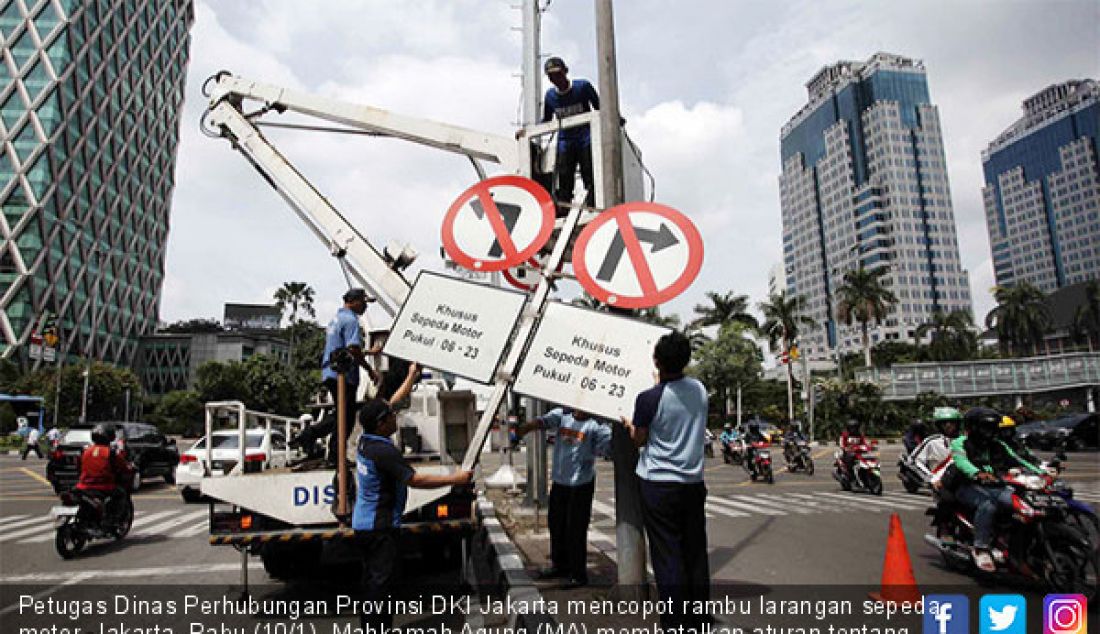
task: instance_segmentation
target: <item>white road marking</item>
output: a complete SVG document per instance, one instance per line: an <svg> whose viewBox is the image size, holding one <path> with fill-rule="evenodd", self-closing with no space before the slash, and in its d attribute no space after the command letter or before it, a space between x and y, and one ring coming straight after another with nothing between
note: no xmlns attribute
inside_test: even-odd
<svg viewBox="0 0 1100 634"><path fill-rule="evenodd" d="M781 501L767 498L763 496L753 495L741 495L734 496L736 500L742 500L785 511L792 511L799 514L811 514L815 511L796 505L785 504Z"/></svg>
<svg viewBox="0 0 1100 634"><path fill-rule="evenodd" d="M790 493L791 496L819 502L833 504L837 505L836 510L843 512L850 511L873 512L884 512L892 510L892 508L881 507L872 505L868 506L861 503L859 499L843 497L834 499L822 499L818 497L821 493L814 494L802 493Z"/></svg>
<svg viewBox="0 0 1100 634"><path fill-rule="evenodd" d="M209 522L205 518L204 520L190 527L180 531L175 534L174 537L179 538L191 537L207 531L209 530Z"/></svg>
<svg viewBox="0 0 1100 634"><path fill-rule="evenodd" d="M875 505L898 509L911 511L925 508L928 505L922 503L919 507L915 506L910 503L902 503L897 501L882 499L876 496L871 496L867 494L859 496L860 501L866 505ZM828 492L822 492L817 494L835 498L843 499L847 496L838 493Z"/></svg>
<svg viewBox="0 0 1100 634"><path fill-rule="evenodd" d="M757 513L765 515L780 516L784 516L788 514L784 511L778 510L751 504L737 502L727 497L715 496L707 498L709 501L718 503L751 513Z"/></svg>
<svg viewBox="0 0 1100 634"><path fill-rule="evenodd" d="M723 507L710 501L708 501L705 506L706 510L711 512L730 517L748 517L750 514Z"/></svg>
<svg viewBox="0 0 1100 634"><path fill-rule="evenodd" d="M23 514L18 514L0 518L0 529L4 528L9 524L13 525L23 523L18 521L28 517L27 515Z"/></svg>
<svg viewBox="0 0 1100 634"><path fill-rule="evenodd" d="M149 514L134 520L131 527L131 533L134 528L176 513L177 511L170 511L172 510ZM54 539L54 535L50 534L44 534L20 540L18 543L37 543L46 542ZM52 525L48 528L53 529Z"/></svg>
<svg viewBox="0 0 1100 634"><path fill-rule="evenodd" d="M164 522L143 529L135 534L141 536L161 534L171 528L180 524L198 519L200 517L207 516L209 511L204 509L174 517Z"/></svg>

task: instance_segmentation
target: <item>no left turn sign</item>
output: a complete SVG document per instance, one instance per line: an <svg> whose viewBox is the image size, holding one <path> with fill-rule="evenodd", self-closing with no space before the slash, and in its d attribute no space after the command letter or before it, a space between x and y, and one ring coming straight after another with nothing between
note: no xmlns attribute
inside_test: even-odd
<svg viewBox="0 0 1100 634"><path fill-rule="evenodd" d="M673 299L687 288L699 273L703 258L702 239L694 224L683 214L673 208L654 203L630 202L607 210L586 226L576 241L573 251L573 266L578 281L592 297L611 306L634 309L652 307Z"/></svg>
<svg viewBox="0 0 1100 634"><path fill-rule="evenodd" d="M554 226L555 211L553 201L549 193L533 180L518 176L498 176L481 181L463 192L449 208L443 221L442 234L443 246L452 260L461 266L476 271L500 271L521 263L534 256L550 237Z"/></svg>

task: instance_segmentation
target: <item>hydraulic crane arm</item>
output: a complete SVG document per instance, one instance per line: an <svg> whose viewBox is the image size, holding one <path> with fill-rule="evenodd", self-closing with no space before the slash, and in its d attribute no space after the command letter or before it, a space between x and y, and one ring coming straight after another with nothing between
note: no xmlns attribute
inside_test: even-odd
<svg viewBox="0 0 1100 634"><path fill-rule="evenodd" d="M380 135L389 136L499 164L509 173L519 173L520 166L529 164L530 145L512 138L399 115L365 105L351 104L244 79L223 72L211 78L210 103L204 122L230 141L277 191L318 238L336 254L346 254L351 274L375 295L390 317L395 316L410 288L408 281L315 187L263 136L252 120L271 110L281 112L287 110ZM261 102L263 107L250 115L243 110L246 99Z"/></svg>

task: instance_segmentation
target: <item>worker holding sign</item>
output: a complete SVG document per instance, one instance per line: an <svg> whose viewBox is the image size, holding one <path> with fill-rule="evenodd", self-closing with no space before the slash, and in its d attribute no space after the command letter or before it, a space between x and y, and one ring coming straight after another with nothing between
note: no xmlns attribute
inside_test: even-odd
<svg viewBox="0 0 1100 634"><path fill-rule="evenodd" d="M567 578L565 587L579 587L587 584L587 533L590 522L595 480L595 456L607 454L610 448L611 428L583 411L558 408L517 428L517 436L522 436L536 428L556 430L548 508L548 523L551 536L551 566L540 572L542 578Z"/></svg>
<svg viewBox="0 0 1100 634"><path fill-rule="evenodd" d="M660 601L668 601L678 608L672 613L661 614L661 626L666 629L678 626L701 628L700 617L683 613L685 602L708 601L710 588L705 513L706 488L703 481L704 453L708 400L706 387L697 380L683 375L691 356L690 342L683 334L674 331L661 337L655 346L653 359L659 374L659 384L637 395L633 420L621 419L635 445L641 448L636 473L639 478L644 520Z"/></svg>

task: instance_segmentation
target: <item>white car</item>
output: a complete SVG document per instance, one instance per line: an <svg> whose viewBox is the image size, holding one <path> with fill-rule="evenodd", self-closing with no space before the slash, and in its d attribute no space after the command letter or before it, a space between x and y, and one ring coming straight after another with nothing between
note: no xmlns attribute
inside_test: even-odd
<svg viewBox="0 0 1100 634"><path fill-rule="evenodd" d="M301 456L301 452L288 448L284 432L276 430L250 429L246 431L245 471L258 471L286 466L290 460ZM205 436L185 452L181 454L175 474L176 486L185 501L194 502L201 498L200 483L203 477L207 475L206 464L207 456ZM213 432L213 448L211 476L218 477L232 471L240 458L239 431L226 429Z"/></svg>

